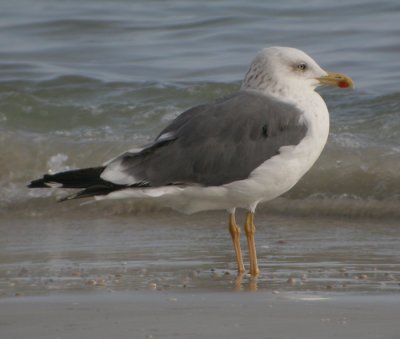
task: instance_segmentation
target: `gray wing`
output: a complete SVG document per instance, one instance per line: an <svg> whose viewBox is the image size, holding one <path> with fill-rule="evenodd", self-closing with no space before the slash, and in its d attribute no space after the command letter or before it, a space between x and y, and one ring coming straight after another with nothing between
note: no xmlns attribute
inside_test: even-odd
<svg viewBox="0 0 400 339"><path fill-rule="evenodd" d="M111 162L106 168L102 176L103 179L112 181L116 178L117 183L138 186L151 186L155 187L174 184L195 184L205 186L211 186L220 185L247 178L251 172L265 161L278 154L281 146L297 145L306 134L307 128L300 118L302 114L296 107L257 93L245 91L240 92L211 104L196 107L184 112L162 131L153 143L137 153L127 153Z"/></svg>

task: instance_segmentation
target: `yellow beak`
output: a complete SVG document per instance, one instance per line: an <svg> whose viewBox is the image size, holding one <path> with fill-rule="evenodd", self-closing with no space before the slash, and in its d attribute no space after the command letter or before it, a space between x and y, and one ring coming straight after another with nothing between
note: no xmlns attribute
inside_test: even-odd
<svg viewBox="0 0 400 339"><path fill-rule="evenodd" d="M354 83L352 79L348 76L344 74L339 73L327 72L329 73L325 76L317 78L317 79L322 85L326 85L333 86L341 88L352 88L354 87Z"/></svg>

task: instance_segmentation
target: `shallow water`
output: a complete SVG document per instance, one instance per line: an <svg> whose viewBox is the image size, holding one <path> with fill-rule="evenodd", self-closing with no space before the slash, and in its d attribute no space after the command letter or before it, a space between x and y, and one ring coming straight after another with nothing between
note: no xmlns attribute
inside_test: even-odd
<svg viewBox="0 0 400 339"><path fill-rule="evenodd" d="M368 291L398 290L399 253L396 244L400 214L400 71L399 63L400 7L398 1L353 0L342 3L280 1L276 3L261 1L204 1L200 3L181 1L78 1L22 0L0 3L0 137L0 290L2 295L41 293L60 290L104 288L114 290L163 288L252 289L269 289ZM27 190L26 183L44 173L99 164L127 149L147 143L169 122L183 110L237 90L250 62L259 49L272 45L292 46L305 50L326 69L349 74L357 82L355 91L320 90L331 111L331 134L323 154L311 171L286 196L259 207L257 242L263 275L255 282L247 277L238 282L234 273L232 250L223 213L203 213L189 218L149 206L118 202L81 206L77 203L57 204L54 200L67 192Z"/></svg>

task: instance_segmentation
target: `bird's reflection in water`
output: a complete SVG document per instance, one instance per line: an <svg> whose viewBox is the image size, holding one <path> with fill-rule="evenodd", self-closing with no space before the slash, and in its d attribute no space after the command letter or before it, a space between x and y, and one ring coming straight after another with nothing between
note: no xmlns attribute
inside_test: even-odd
<svg viewBox="0 0 400 339"><path fill-rule="evenodd" d="M258 277L253 277L247 274L243 273L242 274L238 274L234 282L234 289L232 289L236 292L245 291L249 291L253 292L258 290L257 289Z"/></svg>

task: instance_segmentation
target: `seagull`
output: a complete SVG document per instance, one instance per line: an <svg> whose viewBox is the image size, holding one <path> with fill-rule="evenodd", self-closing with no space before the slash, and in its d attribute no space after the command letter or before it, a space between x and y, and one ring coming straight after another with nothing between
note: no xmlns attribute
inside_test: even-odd
<svg viewBox="0 0 400 339"><path fill-rule="evenodd" d="M212 102L191 108L183 112L161 131L154 141L139 149L132 149L99 166L45 175L29 184L28 188L47 188L56 187L80 190L60 200L92 197L96 200L127 198L141 200L151 200L184 213L192 213L208 210L226 210L228 214L228 226L236 256L238 274L243 274L245 270L240 243L240 229L235 220L235 209L240 208L247 210L244 227L249 253L249 274L255 277L260 274L256 253L254 215L257 205L275 198L290 190L313 165L320 155L327 141L329 130L329 112L323 99L315 90L318 86L325 85L340 88L353 88L353 82L351 78L343 74L324 71L310 56L300 50L288 47L270 47L262 50L256 55L247 72L240 88L237 92Z"/></svg>

